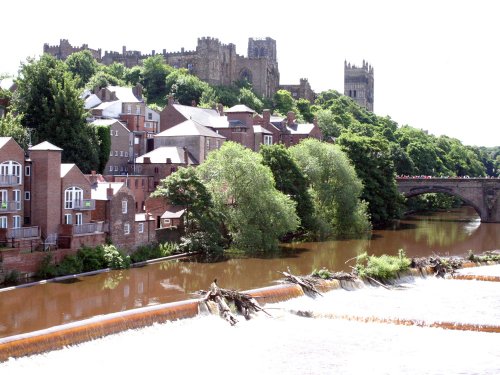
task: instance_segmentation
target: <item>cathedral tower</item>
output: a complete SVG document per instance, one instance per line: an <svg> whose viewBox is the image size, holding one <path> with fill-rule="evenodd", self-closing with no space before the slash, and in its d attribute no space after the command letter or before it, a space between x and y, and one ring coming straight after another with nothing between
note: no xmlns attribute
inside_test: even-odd
<svg viewBox="0 0 500 375"><path fill-rule="evenodd" d="M373 67L363 60L363 64L361 68L346 62L345 60L344 71L344 95L351 97L356 102L361 106L372 112L374 107L374 72Z"/></svg>

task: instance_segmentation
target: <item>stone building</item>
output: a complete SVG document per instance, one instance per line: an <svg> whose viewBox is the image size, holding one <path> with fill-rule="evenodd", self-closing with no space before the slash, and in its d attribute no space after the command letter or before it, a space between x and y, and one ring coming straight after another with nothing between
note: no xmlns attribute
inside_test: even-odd
<svg viewBox="0 0 500 375"><path fill-rule="evenodd" d="M299 85L280 85L279 88L290 92L292 96L295 100L302 98L308 100L309 102L313 103L316 98L316 94L312 89L309 83L307 78L301 78Z"/></svg>
<svg viewBox="0 0 500 375"><path fill-rule="evenodd" d="M361 106L372 112L374 107L374 72L373 67L363 60L362 66L358 67L345 61L344 68L344 95L348 96Z"/></svg>
<svg viewBox="0 0 500 375"><path fill-rule="evenodd" d="M258 94L267 97L272 97L279 87L279 72L277 58L276 41L268 37L260 39L249 38L248 47L248 57L238 55L234 44L223 44L217 38L203 37L197 40L196 50L183 50L176 52L168 52L164 48L161 54L164 58L166 63L176 68L185 68L202 80L214 85L229 85L236 81L244 79L248 80ZM64 60L72 53L84 50L89 50L98 62L109 65L115 62L120 63L130 68L141 64L142 60L157 54L154 50L149 54L143 54L139 51L129 51L124 45L121 52L107 51L102 54L101 49L92 50L85 44L80 47L72 47L66 39L61 39L59 46L51 46L44 44L43 52Z"/></svg>

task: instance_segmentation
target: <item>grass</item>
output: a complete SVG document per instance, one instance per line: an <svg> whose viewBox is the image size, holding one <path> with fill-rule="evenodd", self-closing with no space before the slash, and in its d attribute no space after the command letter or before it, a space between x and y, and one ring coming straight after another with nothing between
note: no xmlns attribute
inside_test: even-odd
<svg viewBox="0 0 500 375"><path fill-rule="evenodd" d="M406 256L404 250L400 249L397 256L384 255L380 256L368 256L366 252L360 255L356 259L356 265L354 269L355 273L361 278L373 278L378 280L385 281L397 278L399 273L408 270L412 260Z"/></svg>

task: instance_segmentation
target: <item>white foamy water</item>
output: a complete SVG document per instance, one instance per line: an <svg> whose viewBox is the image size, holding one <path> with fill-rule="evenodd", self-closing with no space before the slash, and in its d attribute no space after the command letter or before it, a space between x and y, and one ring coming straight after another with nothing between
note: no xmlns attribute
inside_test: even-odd
<svg viewBox="0 0 500 375"><path fill-rule="evenodd" d="M406 284L405 288L394 290L368 287L357 291L336 290L314 300L304 297L268 307L273 317L259 316L249 321L242 320L233 328L219 317L206 316L134 330L57 351L20 359L12 359L0 365L0 374L66 373L71 374L150 374L165 373L200 374L410 374L500 374L500 334L371 323L362 323L326 318L302 318L287 312L294 309L307 310L317 313L336 313L371 316L408 318L436 321L455 321L488 324L500 324L500 288L498 283L488 282L436 279L430 278Z"/></svg>
<svg viewBox="0 0 500 375"><path fill-rule="evenodd" d="M474 275L495 276L500 276L500 264L496 265L491 265L479 267L464 268L456 271L458 274L467 275Z"/></svg>

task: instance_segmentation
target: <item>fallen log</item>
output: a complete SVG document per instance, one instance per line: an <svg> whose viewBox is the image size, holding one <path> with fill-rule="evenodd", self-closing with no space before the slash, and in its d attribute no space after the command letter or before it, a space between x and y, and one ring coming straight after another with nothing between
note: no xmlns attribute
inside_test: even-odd
<svg viewBox="0 0 500 375"><path fill-rule="evenodd" d="M205 296L203 300L204 302L213 301L217 304L220 315L232 325L236 324L238 321L229 308L228 303L233 303L240 314L244 316L247 320L251 318L251 313L255 313L261 311L267 315L272 316L264 310L253 297L248 294L232 290L224 289L217 286L217 278L211 285L209 291L200 291L197 293Z"/></svg>
<svg viewBox="0 0 500 375"><path fill-rule="evenodd" d="M316 288L317 280L311 277L306 277L296 276L290 273L290 271L288 268L288 272L284 272L278 271L277 272L285 276L285 281L292 283L297 284L302 287L305 293L313 296L318 295L323 296Z"/></svg>

